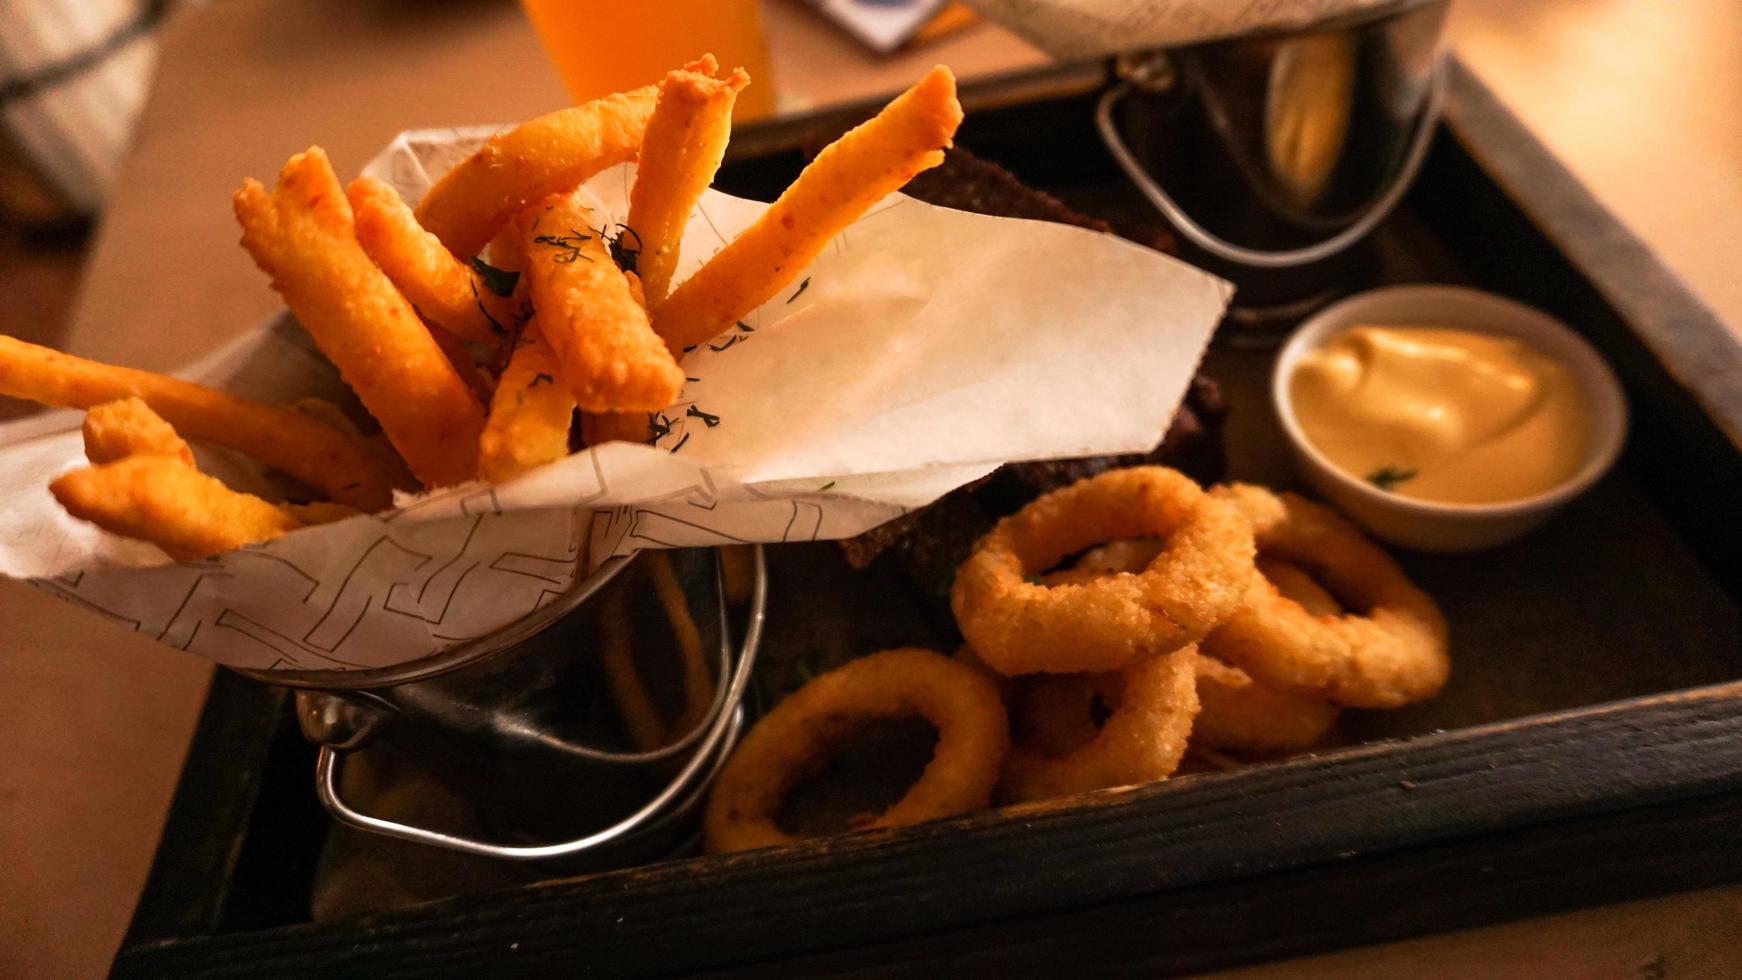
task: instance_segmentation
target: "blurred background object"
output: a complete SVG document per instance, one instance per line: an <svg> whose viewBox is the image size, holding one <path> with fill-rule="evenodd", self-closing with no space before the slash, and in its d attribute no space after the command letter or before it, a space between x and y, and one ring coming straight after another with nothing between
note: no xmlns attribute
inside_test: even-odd
<svg viewBox="0 0 1742 980"><path fill-rule="evenodd" d="M840 26L874 51L887 53L906 43L922 30L947 6L961 7L941 0L806 0L822 15Z"/></svg>
<svg viewBox="0 0 1742 980"><path fill-rule="evenodd" d="M1362 275L1361 244L1408 191L1425 157L1438 122L1441 35L1449 0L1414 0L1369 8L1325 23L1120 55L1114 64L1122 80L1101 97L1097 122L1102 138L1123 170L1185 244L1180 256L1233 282L1237 288L1225 341L1272 343L1314 308L1334 298Z"/></svg>
<svg viewBox="0 0 1742 980"><path fill-rule="evenodd" d="M1452 47L1628 228L1644 240L1733 331L1742 334L1742 277L1735 272L1742 253L1742 2L1723 0L1457 0L1448 33Z"/></svg>
<svg viewBox="0 0 1742 980"><path fill-rule="evenodd" d="M739 123L772 115L776 105L776 80L769 71L759 0L661 0L655 3L585 3L572 0L522 0L526 12L572 99L576 103L658 82L671 67L681 65L708 51L715 55L724 69L742 67L750 73L753 83L739 95L732 116Z"/></svg>
<svg viewBox="0 0 1742 980"><path fill-rule="evenodd" d="M0 211L8 221L37 229L73 222L98 212L112 185L155 66L156 50L152 30L167 8L170 0L8 0L0 9Z"/></svg>

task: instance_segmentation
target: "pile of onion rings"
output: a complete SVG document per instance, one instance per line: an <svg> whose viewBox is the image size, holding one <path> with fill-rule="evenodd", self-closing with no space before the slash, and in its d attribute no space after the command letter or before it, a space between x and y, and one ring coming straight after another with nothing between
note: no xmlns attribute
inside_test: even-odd
<svg viewBox="0 0 1742 980"><path fill-rule="evenodd" d="M1249 673L1209 655L1196 657L1199 714L1191 730L1195 745L1247 755L1269 755L1305 749L1323 740L1337 720L1339 709L1317 693L1294 691L1256 680ZM1077 684L1032 682L1015 710L1018 730L1042 751L1056 751L1058 732L1071 731L1080 743L1083 728L1093 729L1084 683L1094 684L1093 694L1105 701L1109 675L1064 675ZM1146 567L1163 546L1157 538L1115 540L1085 552L1071 568L1050 573L1040 579L1045 584L1082 582ZM1344 611L1335 598L1297 565L1262 556L1255 563L1265 582L1253 584L1255 589L1272 588L1313 616L1340 616ZM1049 700L1053 704L1039 705L1036 700Z"/></svg>
<svg viewBox="0 0 1742 980"><path fill-rule="evenodd" d="M757 723L728 763L709 802L703 833L710 851L733 850L789 841L777 821L785 796L865 720L919 714L940 733L932 761L902 799L863 827L893 827L966 812L997 802L1021 803L1166 779L1196 750L1206 759L1272 756L1324 744L1343 707L1396 707L1434 695L1449 674L1445 620L1430 597L1414 586L1386 554L1326 507L1240 483L1205 492L1177 472L1156 466L1105 472L1041 497L993 528L959 569L950 600L966 642L951 658L918 649L885 650L813 679Z"/></svg>

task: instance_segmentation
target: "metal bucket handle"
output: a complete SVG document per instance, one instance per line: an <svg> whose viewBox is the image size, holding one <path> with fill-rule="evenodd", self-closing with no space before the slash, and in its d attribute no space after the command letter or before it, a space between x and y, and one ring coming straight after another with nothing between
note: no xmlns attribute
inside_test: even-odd
<svg viewBox="0 0 1742 980"><path fill-rule="evenodd" d="M601 753L613 761L641 761L663 757L701 736L693 755L660 792L638 810L607 828L570 840L540 845L503 845L364 814L342 799L339 788L341 748L330 744L320 745L314 778L319 799L335 820L357 829L465 853L510 860L535 860L573 856L626 837L660 821L671 803L689 788L692 799L702 791L724 762L726 752L715 750L733 743L744 718L742 703L755 662L765 618L766 576L763 553L759 547L754 552L755 571L749 617L729 684L722 685L708 715L674 745L637 756ZM716 565L716 593L722 624L727 622L725 591ZM721 628L722 656L730 658L730 630Z"/></svg>
<svg viewBox="0 0 1742 980"><path fill-rule="evenodd" d="M1349 227L1331 237L1307 246L1286 250L1257 250L1230 243L1199 224L1145 171L1127 147L1112 120L1112 107L1137 86L1132 80L1119 83L1100 96L1096 110L1096 122L1101 138L1121 168L1147 199L1182 235L1206 252L1231 263L1260 268L1277 269L1307 265L1330 257L1357 243L1387 217L1408 190L1423 165L1437 127L1444 86L1444 63L1435 64L1433 78L1403 162L1389 186Z"/></svg>

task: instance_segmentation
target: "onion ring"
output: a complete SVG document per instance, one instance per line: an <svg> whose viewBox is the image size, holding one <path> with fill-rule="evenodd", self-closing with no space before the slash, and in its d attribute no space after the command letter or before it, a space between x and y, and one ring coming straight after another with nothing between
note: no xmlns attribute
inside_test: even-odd
<svg viewBox="0 0 1742 980"><path fill-rule="evenodd" d="M1340 616L1346 611L1334 596L1298 565L1275 558L1260 556L1256 563L1260 573L1274 585L1279 593L1301 605L1304 610L1315 616Z"/></svg>
<svg viewBox="0 0 1742 980"><path fill-rule="evenodd" d="M991 667L968 645L963 644L958 646L951 656L956 661L972 668L992 681L998 690L1002 702L1008 707L1018 692L1019 679L999 673Z"/></svg>
<svg viewBox="0 0 1742 980"><path fill-rule="evenodd" d="M1202 709L1193 727L1194 744L1245 754L1272 754L1303 750L1319 743L1335 724L1340 712L1336 706L1313 694L1292 691L1254 680L1249 672L1204 655L1198 662L1198 690ZM1299 603L1306 612L1315 616L1340 616L1344 611L1335 598L1300 567L1277 559L1260 557L1256 565L1282 596Z"/></svg>
<svg viewBox="0 0 1742 980"><path fill-rule="evenodd" d="M1306 749L1320 742L1333 727L1339 715L1338 708L1322 698L1262 684L1242 670L1201 654L1194 663L1200 708L1190 730L1190 745L1249 755L1269 755ZM1100 729L1095 712L1119 703L1123 673L1113 672L1096 674L1044 675L1030 679L1010 701L1018 745L1049 758L1065 757L1092 741Z"/></svg>
<svg viewBox="0 0 1742 980"><path fill-rule="evenodd" d="M1319 742L1335 724L1340 710L1323 698L1258 682L1247 672L1207 656L1199 656L1196 667L1200 709L1191 734L1192 745L1247 754L1270 754L1302 750ZM1095 731L1092 715L1094 697L1109 698L1108 680L1119 675L1076 675L1076 685L1052 685L1026 693L1014 713L1022 740L1049 754L1059 755L1087 741ZM1071 569L1046 575L1042 581L1085 581L1094 577L1144 568L1159 552L1163 543L1153 538L1115 540L1083 554ZM1299 567L1276 559L1260 557L1256 566L1282 595L1294 601L1312 615L1338 616L1344 612L1333 596Z"/></svg>
<svg viewBox="0 0 1742 980"><path fill-rule="evenodd" d="M1008 802L1027 802L1165 779L1178 769L1198 708L1194 647L1188 646L1119 672L1116 695L1110 716L1089 741L1058 757L1047 756L1033 744L1021 743L1012 748L999 787L999 798ZM1042 677L1031 680L1031 692L1056 686L1064 690L1082 689L1082 677ZM1108 683L1104 679L1091 679L1086 690ZM1080 715L1092 725L1092 715L1085 709Z"/></svg>
<svg viewBox="0 0 1742 980"><path fill-rule="evenodd" d="M1072 566L1074 570L1105 575L1122 572L1136 573L1147 567L1163 551L1164 543L1161 539L1152 537L1113 540L1086 551Z"/></svg>
<svg viewBox="0 0 1742 980"><path fill-rule="evenodd" d="M950 601L959 626L971 646L991 666L1005 674L1115 671L1196 642L1238 609L1255 576L1251 530L1236 511L1204 493L1188 477L1165 467L1137 467L1106 472L1042 496L998 523L957 571ZM1164 548L1140 574L1116 574L1082 584L1050 586L1028 580L1076 551L1109 540L1147 536L1165 539Z"/></svg>
<svg viewBox="0 0 1742 980"><path fill-rule="evenodd" d="M1336 723L1339 707L1318 696L1273 686L1256 680L1248 672L1208 656L1199 656L1196 662L1197 688L1201 709L1192 729L1192 744L1243 754L1272 754L1304 750L1320 742Z"/></svg>
<svg viewBox="0 0 1742 980"><path fill-rule="evenodd" d="M1026 678L1010 700L1014 743L1050 758L1063 758L1094 740L1104 722L1096 718L1098 713L1109 713L1118 702L1123 689L1121 672L1037 675Z"/></svg>
<svg viewBox="0 0 1742 980"><path fill-rule="evenodd" d="M1300 564L1358 611L1339 615L1314 615L1280 593L1272 582L1260 576L1254 581L1245 605L1203 643L1204 653L1240 667L1262 682L1321 695L1341 705L1371 708L1394 708L1430 697L1443 688L1450 670L1445 619L1433 600L1412 583L1389 556L1331 510L1291 494L1276 495L1256 486L1237 484L1212 490L1212 495L1235 506L1251 522L1260 555Z"/></svg>
<svg viewBox="0 0 1742 980"><path fill-rule="evenodd" d="M976 669L933 652L915 648L899 648L869 655L816 677L781 702L750 730L728 761L715 784L702 824L708 852L736 851L791 842L794 838L775 823L785 795L804 778L822 770L832 751L865 720L920 715L939 732L933 756L920 777L898 802L859 829L905 826L986 807L1009 749L1008 718L994 682Z"/></svg>

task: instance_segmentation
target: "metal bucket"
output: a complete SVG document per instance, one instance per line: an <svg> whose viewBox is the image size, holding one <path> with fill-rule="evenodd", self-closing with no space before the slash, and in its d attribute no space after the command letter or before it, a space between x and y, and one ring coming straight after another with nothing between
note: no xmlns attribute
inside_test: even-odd
<svg viewBox="0 0 1742 980"><path fill-rule="evenodd" d="M711 548L609 560L549 605L497 634L409 664L369 671L245 672L259 680L297 688L296 709L302 733L319 746L315 789L332 817L353 828L467 853L511 860L561 860L575 868L647 858L682 847L704 789L731 749L744 722L744 700L761 637L767 575L761 546L750 547L741 585L728 587L720 552ZM600 619L615 605L622 617L634 616L630 586L638 560L668 562L678 601L693 626L697 649L715 650L711 692L695 723L654 748L625 746L622 725L601 682ZM348 753L380 747L433 776L475 807L491 839L364 813L342 795L341 768Z"/></svg>
<svg viewBox="0 0 1742 980"><path fill-rule="evenodd" d="M1186 257L1236 281L1239 305L1295 305L1303 315L1336 269L1329 269L1391 213L1420 170L1436 130L1441 96L1440 36L1450 0L1403 0L1301 31L1243 36L1174 49L1121 56L1114 67L1121 80L1104 94L1097 109L1098 128L1116 162L1186 244Z"/></svg>

